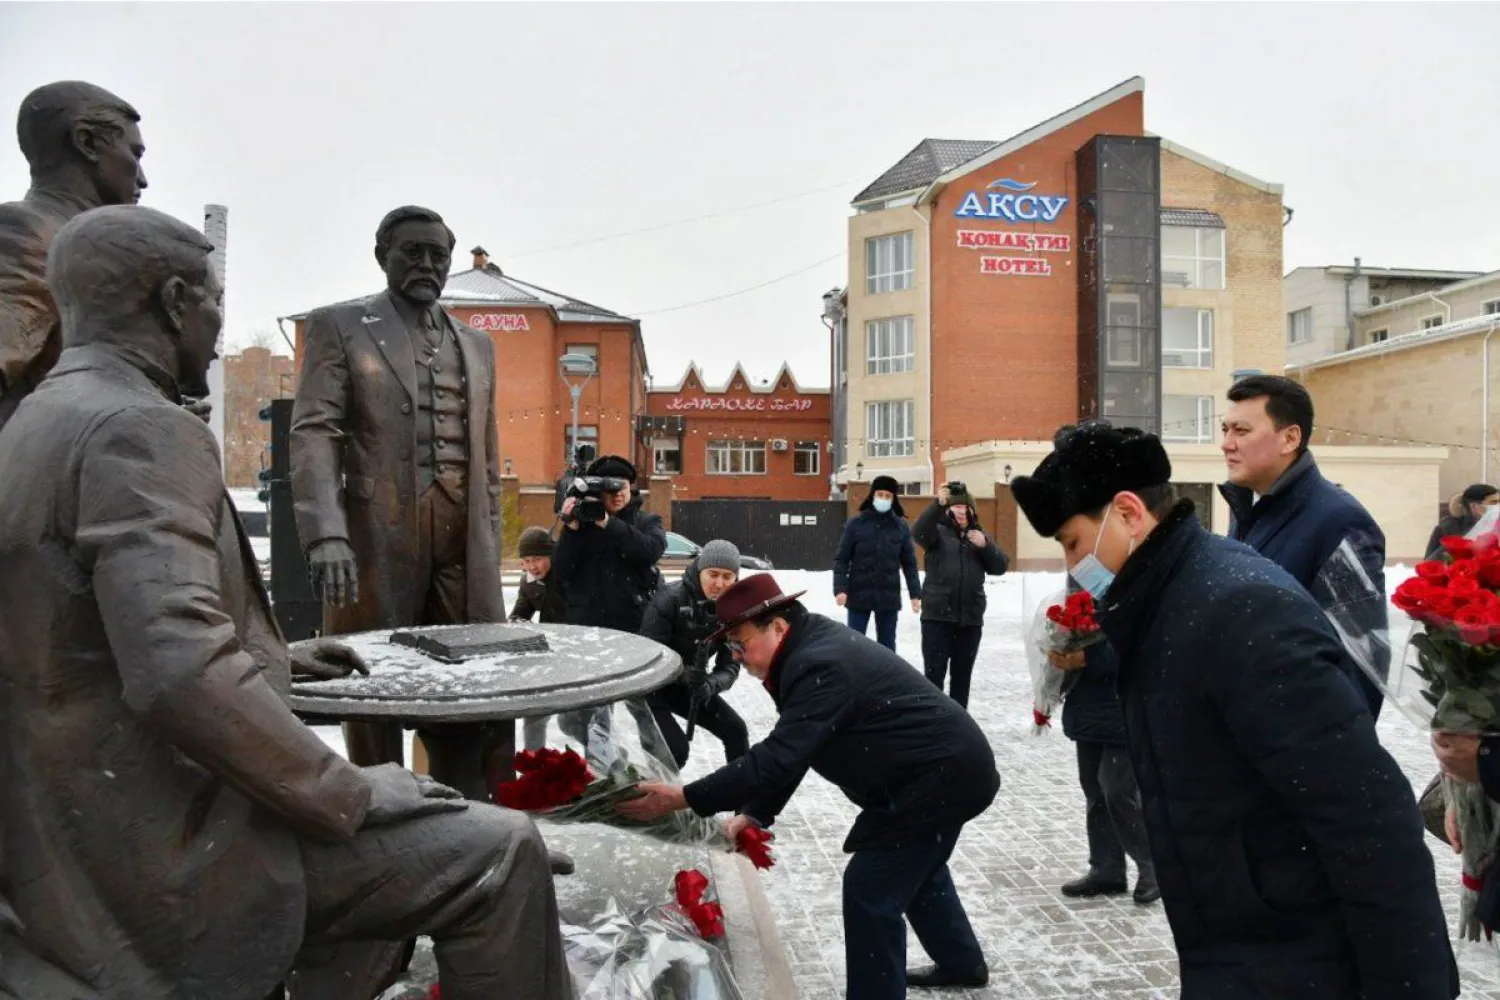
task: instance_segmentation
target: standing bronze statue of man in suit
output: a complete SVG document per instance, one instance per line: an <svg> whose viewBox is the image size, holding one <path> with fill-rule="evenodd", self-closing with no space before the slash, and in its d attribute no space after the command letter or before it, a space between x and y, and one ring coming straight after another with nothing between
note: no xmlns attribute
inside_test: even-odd
<svg viewBox="0 0 1500 1000"><path fill-rule="evenodd" d="M387 290L365 301L315 310L306 322L304 360L294 407L291 434L292 487L299 533L323 608L326 635L419 625L506 621L500 574L500 511L493 344L488 337L452 319L438 303L449 272L454 237L437 212L409 205L390 212L377 227L375 257L387 276ZM395 723L346 723L345 734L352 761L364 765L403 760L402 732ZM441 729L421 733L437 774L440 753L470 752L466 739L444 748Z"/></svg>
<svg viewBox="0 0 1500 1000"><path fill-rule="evenodd" d="M139 163L145 149L138 126L140 115L131 105L104 89L84 82L66 81L44 85L24 97L17 119L17 139L30 168L31 186L21 201L0 204L0 428L6 424L21 399L30 393L55 363L61 350L58 315L45 279L47 252L58 230L71 218L89 209L105 205L135 204L148 184Z"/></svg>

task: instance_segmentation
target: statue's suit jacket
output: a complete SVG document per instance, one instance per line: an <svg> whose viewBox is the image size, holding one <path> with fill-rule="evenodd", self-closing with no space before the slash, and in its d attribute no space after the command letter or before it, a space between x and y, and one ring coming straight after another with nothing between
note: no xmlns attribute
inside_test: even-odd
<svg viewBox="0 0 1500 1000"><path fill-rule="evenodd" d="M314 310L305 326L303 364L293 412L291 442L292 489L301 544L305 552L324 539L348 540L358 560L358 603L324 610L328 632L335 634L419 624L428 584L418 564L418 477L416 460L417 378L415 353L408 330L387 291L365 301ZM465 368L469 435L467 569L467 621L506 621L500 574L500 485L494 393L495 349L487 336L445 315L459 343Z"/></svg>
<svg viewBox="0 0 1500 1000"><path fill-rule="evenodd" d="M0 994L24 1000L262 1000L285 974L302 943L308 903L302 839L348 840L363 824L371 793L368 781L291 713L289 656L225 485L210 428L176 402L169 378L117 347L71 347L0 435L0 675L0 827L5 846L0 879L25 931L0 933Z"/></svg>

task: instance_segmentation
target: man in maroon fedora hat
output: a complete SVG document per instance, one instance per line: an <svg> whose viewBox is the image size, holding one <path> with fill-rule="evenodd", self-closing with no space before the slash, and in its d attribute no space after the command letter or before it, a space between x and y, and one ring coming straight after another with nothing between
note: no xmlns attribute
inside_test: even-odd
<svg viewBox="0 0 1500 1000"><path fill-rule="evenodd" d="M778 707L779 719L770 735L737 760L688 786L642 783L643 796L618 807L628 817L646 821L686 807L703 816L733 811L728 827L732 837L749 824L769 827L810 768L836 785L862 810L843 846L853 856L843 875L848 1000L894 1000L905 997L908 986L983 986L989 978L985 960L949 874L948 861L964 824L987 809L1001 785L991 748L973 718L895 653L836 621L807 611L794 594L784 594L769 573L742 579L718 598L716 609L726 643L749 672L763 682ZM936 965L910 974L905 968L906 931L903 915Z"/></svg>

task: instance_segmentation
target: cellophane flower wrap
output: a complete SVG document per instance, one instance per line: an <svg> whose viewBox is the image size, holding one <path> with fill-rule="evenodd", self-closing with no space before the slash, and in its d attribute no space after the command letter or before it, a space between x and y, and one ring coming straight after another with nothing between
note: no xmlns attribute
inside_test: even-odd
<svg viewBox="0 0 1500 1000"><path fill-rule="evenodd" d="M1064 590L1040 605L1028 634L1027 651L1034 692L1032 730L1036 734L1044 733L1050 726L1052 717L1077 679L1078 672L1058 669L1049 662L1048 653L1066 654L1084 650L1105 638L1096 618L1092 596L1078 589L1070 593Z"/></svg>
<svg viewBox="0 0 1500 1000"><path fill-rule="evenodd" d="M603 912L582 926L563 923L562 932L565 952L578 1000L744 1000L718 942L724 937L723 910L713 898L709 879L696 869L678 872L674 881L672 902L626 914L612 898Z"/></svg>
<svg viewBox="0 0 1500 1000"><path fill-rule="evenodd" d="M1396 589L1390 602L1411 620L1405 653L1380 689L1402 713L1432 731L1484 736L1500 735L1500 536L1496 529L1496 511L1492 510L1467 536L1443 538L1443 556L1417 565L1415 574ZM1478 784L1443 778L1445 803L1454 811L1461 840L1463 867L1458 936L1476 942L1496 928L1483 928L1476 914L1482 883L1500 856L1500 806L1488 798ZM1356 657L1369 676L1370 669Z"/></svg>

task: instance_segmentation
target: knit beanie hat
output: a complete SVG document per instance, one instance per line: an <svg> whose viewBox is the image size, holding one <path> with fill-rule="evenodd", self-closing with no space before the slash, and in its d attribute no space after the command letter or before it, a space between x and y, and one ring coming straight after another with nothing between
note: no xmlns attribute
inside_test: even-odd
<svg viewBox="0 0 1500 1000"><path fill-rule="evenodd" d="M708 541L701 549L696 559L699 570L714 568L728 570L738 574L741 568L739 550L733 543L722 539Z"/></svg>
<svg viewBox="0 0 1500 1000"><path fill-rule="evenodd" d="M551 557L554 553L554 542L546 528L533 526L524 530L519 539L518 547L520 558L542 556Z"/></svg>

